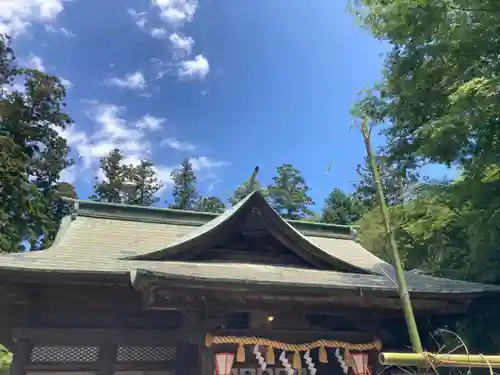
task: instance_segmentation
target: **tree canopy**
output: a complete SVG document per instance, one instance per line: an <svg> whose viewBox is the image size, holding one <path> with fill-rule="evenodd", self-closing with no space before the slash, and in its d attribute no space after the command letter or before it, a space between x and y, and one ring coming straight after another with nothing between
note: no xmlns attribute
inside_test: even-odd
<svg viewBox="0 0 500 375"><path fill-rule="evenodd" d="M26 69L17 65L14 52L8 37L0 34L0 221L0 250L10 252L20 251L27 248L33 250L42 249L50 245L56 234L60 217L61 199L61 186L57 184L62 171L73 164L73 160L69 157L69 148L65 139L59 133L71 124L72 120L64 111L66 91L59 78L31 69ZM16 84L20 82L23 84L20 90Z"/></svg>

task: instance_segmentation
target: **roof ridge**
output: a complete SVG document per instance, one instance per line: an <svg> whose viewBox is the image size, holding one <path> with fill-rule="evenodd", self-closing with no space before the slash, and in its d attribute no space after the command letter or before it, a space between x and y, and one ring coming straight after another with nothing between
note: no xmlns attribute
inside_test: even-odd
<svg viewBox="0 0 500 375"><path fill-rule="evenodd" d="M223 214L163 208L111 203L88 201L90 200L73 200L75 204L78 216L102 218L153 223L159 223L185 225L192 226L201 226ZM355 232L352 226L296 220L283 219L295 229L304 234L313 236L356 240Z"/></svg>

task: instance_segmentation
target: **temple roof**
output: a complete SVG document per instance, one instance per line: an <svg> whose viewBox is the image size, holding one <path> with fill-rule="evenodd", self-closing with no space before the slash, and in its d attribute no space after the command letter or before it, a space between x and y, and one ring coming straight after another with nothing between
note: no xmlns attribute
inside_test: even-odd
<svg viewBox="0 0 500 375"><path fill-rule="evenodd" d="M57 238L51 247L43 251L0 255L0 275L16 275L25 279L51 277L76 278L83 280L115 278L138 284L144 276L160 277L166 280L182 281L187 287L191 283L204 282L222 286L243 285L247 287L258 285L292 286L296 288L347 289L358 288L397 293L393 267L375 256L356 242L349 227L333 225L284 220L271 208L259 192L254 192L230 210L220 215L216 214L91 202L75 202L75 211L63 219ZM222 236L233 229L238 220L256 212L262 225L299 256L305 257L318 264L318 269L306 269L294 267L236 263L203 263L189 260L189 254L214 244ZM407 272L406 276L409 290L414 293L437 294L472 294L500 291L500 287L433 277ZM184 253L187 258L180 261L174 257Z"/></svg>

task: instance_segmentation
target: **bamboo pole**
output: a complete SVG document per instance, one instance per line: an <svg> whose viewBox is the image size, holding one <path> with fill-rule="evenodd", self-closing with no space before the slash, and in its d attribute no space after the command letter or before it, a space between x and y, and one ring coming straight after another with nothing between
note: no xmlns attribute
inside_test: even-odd
<svg viewBox="0 0 500 375"><path fill-rule="evenodd" d="M367 117L361 121L361 130L365 145L369 163L373 178L377 198L384 223L385 230L390 242L393 263L393 267L395 268L399 294L402 304L404 314L409 335L413 350L417 353L423 352L423 348L421 342L413 311L410 298L405 281L403 267L400 259L396 241L390 223L390 218L389 211L386 204L384 194L380 180L380 176L371 146L370 137L370 132L367 123Z"/></svg>
<svg viewBox="0 0 500 375"><path fill-rule="evenodd" d="M500 355L485 355L451 354L438 354L425 352L417 353L392 353L384 352L379 354L379 360L382 365L389 366L413 366L421 368L424 368L430 365L437 367L447 367L500 368Z"/></svg>

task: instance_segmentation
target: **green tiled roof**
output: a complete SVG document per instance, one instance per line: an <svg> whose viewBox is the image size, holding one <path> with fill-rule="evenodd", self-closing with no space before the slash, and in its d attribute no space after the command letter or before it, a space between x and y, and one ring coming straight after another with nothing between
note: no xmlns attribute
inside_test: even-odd
<svg viewBox="0 0 500 375"><path fill-rule="evenodd" d="M396 292L392 267L366 250L354 240L349 227L283 220L272 210L260 193L255 192L223 215L89 202L77 202L74 214L64 219L56 241L51 248L38 252L0 255L0 274L17 274L28 280L30 273L39 275L44 273L91 278L101 276L115 276L130 280L136 280L136 276L151 273L163 275L166 279L193 280L227 284L232 283L290 285L307 288L350 288L354 286ZM331 261L333 271L321 271L250 264L214 264L160 260L149 260L151 255L163 255L168 259L169 252L184 251L192 241L198 241L213 230L228 230L230 221L240 212L248 209L250 205L258 206L265 220L282 231L303 249ZM436 278L407 272L409 291L435 293L478 293L486 291L499 291L500 287ZM352 266L359 273L334 272L335 261Z"/></svg>

